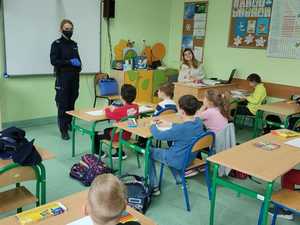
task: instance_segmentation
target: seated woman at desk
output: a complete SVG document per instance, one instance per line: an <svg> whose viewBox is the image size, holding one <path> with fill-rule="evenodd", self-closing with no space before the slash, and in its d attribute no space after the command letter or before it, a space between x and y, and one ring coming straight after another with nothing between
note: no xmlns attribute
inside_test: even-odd
<svg viewBox="0 0 300 225"><path fill-rule="evenodd" d="M179 73L178 82L186 82L198 80L202 80L203 79L205 75L204 76L203 66L196 60L193 52L192 49L191 49L188 48L184 50L182 54L182 59L183 63L181 66Z"/></svg>

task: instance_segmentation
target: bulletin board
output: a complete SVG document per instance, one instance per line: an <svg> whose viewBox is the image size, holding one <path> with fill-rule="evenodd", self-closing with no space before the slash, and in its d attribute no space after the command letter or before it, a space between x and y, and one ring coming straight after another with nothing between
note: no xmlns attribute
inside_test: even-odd
<svg viewBox="0 0 300 225"><path fill-rule="evenodd" d="M300 59L300 0L274 0L273 6L271 26L269 39L269 43L267 51L267 56L272 57L286 58L295 59Z"/></svg>
<svg viewBox="0 0 300 225"><path fill-rule="evenodd" d="M273 0L233 0L232 7L229 36L228 45L229 47L240 48L245 48L266 49L268 45L268 41L269 35L271 18L272 12Z"/></svg>
<svg viewBox="0 0 300 225"><path fill-rule="evenodd" d="M195 2L185 2L184 6L183 29L181 52L185 49L189 48L193 49L195 57L199 62L203 62L203 52L205 41L206 29L207 19L208 5L208 1L197 1Z"/></svg>

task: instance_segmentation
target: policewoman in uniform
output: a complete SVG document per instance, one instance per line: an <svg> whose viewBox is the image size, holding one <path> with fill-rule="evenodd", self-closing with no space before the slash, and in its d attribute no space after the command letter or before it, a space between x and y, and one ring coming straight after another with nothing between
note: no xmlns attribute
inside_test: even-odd
<svg viewBox="0 0 300 225"><path fill-rule="evenodd" d="M54 72L56 76L55 88L56 90L56 95L55 99L58 110L58 124L61 134L62 140L69 140L70 138L68 133L68 129L71 129L71 125L72 117L66 114L66 111L74 110L75 101L78 97L79 93L79 74L81 70L81 60L79 55L77 43L72 40L71 39L73 32L73 23L69 20L64 19L61 23L60 27L61 37L52 43L51 48L50 57L51 63L54 67Z"/></svg>

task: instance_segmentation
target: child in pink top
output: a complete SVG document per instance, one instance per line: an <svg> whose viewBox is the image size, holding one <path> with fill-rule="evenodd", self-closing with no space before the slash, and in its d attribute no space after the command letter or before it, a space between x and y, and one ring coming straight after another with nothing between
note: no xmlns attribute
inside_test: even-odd
<svg viewBox="0 0 300 225"><path fill-rule="evenodd" d="M228 102L229 102L225 96L221 94L217 91L212 89L213 90L208 90L205 94L202 107L201 108L196 115L202 119L204 124L207 129L216 133L224 129L227 124L228 124L229 112L229 106ZM191 169L193 170L188 170L184 173L186 178L194 176L198 174L200 170L196 169ZM202 159L202 158L201 154L197 156Z"/></svg>
<svg viewBox="0 0 300 225"><path fill-rule="evenodd" d="M216 133L224 129L228 122L229 113L228 100L225 98L226 97L215 90L211 89L206 92L204 97L203 104L203 105L197 114L203 121L207 129L212 131Z"/></svg>

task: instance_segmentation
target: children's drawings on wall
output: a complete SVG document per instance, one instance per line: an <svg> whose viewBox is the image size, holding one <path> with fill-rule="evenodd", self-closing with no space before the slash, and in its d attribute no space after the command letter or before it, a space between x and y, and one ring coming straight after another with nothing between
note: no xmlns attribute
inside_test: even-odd
<svg viewBox="0 0 300 225"><path fill-rule="evenodd" d="M233 0L232 9L231 21L230 32L228 43L229 47L242 48L254 48L263 49L267 48L270 24L272 11L273 0Z"/></svg>

